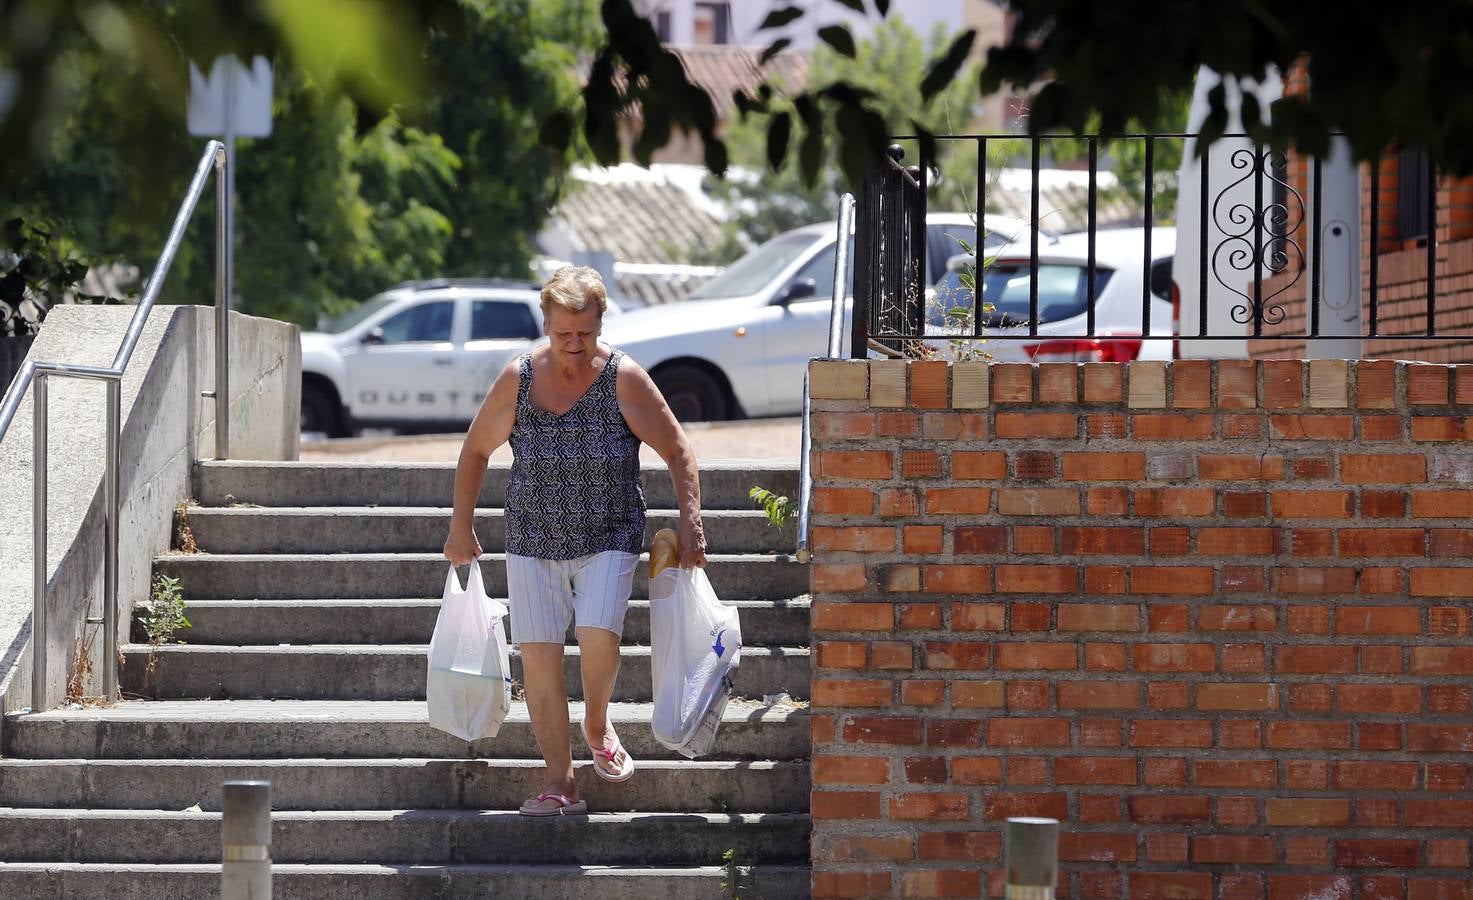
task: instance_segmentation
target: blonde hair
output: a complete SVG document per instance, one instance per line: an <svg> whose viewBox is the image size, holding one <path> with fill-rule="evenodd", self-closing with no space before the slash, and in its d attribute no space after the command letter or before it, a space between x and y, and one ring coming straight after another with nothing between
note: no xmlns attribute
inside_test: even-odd
<svg viewBox="0 0 1473 900"><path fill-rule="evenodd" d="M540 295L542 312L545 319L554 305L572 312L582 311L590 302L596 303L601 316L607 309L607 295L605 286L598 271L588 266L565 266L555 271L543 287Z"/></svg>

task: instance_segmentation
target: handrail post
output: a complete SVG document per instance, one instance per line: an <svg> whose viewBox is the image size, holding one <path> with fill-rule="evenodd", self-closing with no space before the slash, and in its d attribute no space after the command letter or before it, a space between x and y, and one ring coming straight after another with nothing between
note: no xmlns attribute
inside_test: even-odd
<svg viewBox="0 0 1473 900"><path fill-rule="evenodd" d="M216 423L216 460L229 459L229 332L230 290L233 272L233 250L230 238L232 227L231 193L233 172L228 150L222 146L217 151L215 159L216 176L215 180L217 209L216 233L215 348L215 381L214 396Z"/></svg>
<svg viewBox="0 0 1473 900"><path fill-rule="evenodd" d="M120 471L119 449L121 425L121 376L106 381L107 393L105 499L106 543L104 569L103 650L103 692L107 701L111 702L118 697L118 600L120 513L119 491Z"/></svg>
<svg viewBox="0 0 1473 900"><path fill-rule="evenodd" d="M850 234L852 227L855 197L847 192L840 196L837 230L833 300L830 319L828 358L837 358L841 357L843 330L842 324L844 303L848 295L848 273L850 261Z"/></svg>
<svg viewBox="0 0 1473 900"><path fill-rule="evenodd" d="M221 841L222 845L222 869L221 900L270 900L272 893L272 879L270 851L271 835L271 814L270 781L230 781L223 784Z"/></svg>
<svg viewBox="0 0 1473 900"><path fill-rule="evenodd" d="M848 294L847 275L850 263L849 238L852 226L855 197L847 192L840 196L837 224L834 283L831 309L827 358L839 358L842 350L843 324L843 306ZM808 563L812 557L809 547L809 524L812 487L811 464L811 405L809 373L805 367L804 376L799 477L798 528L795 557L799 563Z"/></svg>
<svg viewBox="0 0 1473 900"><path fill-rule="evenodd" d="M48 570L47 561L47 455L48 375L39 369L34 375L33 392L33 554L32 679L32 710L38 712L47 709L47 645L46 641L47 625L46 592Z"/></svg>
<svg viewBox="0 0 1473 900"><path fill-rule="evenodd" d="M811 452L811 402L809 386L809 370L805 367L804 375L803 410L801 425L801 442L799 484L798 532L795 556L797 562L807 564L812 557L808 546L810 508L812 485L810 462Z"/></svg>

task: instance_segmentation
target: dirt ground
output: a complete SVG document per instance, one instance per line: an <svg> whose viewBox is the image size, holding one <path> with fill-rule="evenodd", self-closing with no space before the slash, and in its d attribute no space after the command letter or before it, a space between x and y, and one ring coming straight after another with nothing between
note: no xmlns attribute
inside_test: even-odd
<svg viewBox="0 0 1473 900"><path fill-rule="evenodd" d="M699 459L784 459L796 462L800 453L801 419L794 417L760 419L713 423L688 423L685 429ZM303 461L384 461L453 462L457 460L464 434L363 437L331 440L302 441L300 457ZM510 447L503 446L493 454L492 461L510 461ZM647 447L641 447L641 457L648 462L659 462L658 456Z"/></svg>

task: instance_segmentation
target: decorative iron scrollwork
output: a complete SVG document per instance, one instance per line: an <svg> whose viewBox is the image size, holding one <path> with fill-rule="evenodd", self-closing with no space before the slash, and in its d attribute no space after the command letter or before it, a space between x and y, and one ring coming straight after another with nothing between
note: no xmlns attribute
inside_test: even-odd
<svg viewBox="0 0 1473 900"><path fill-rule="evenodd" d="M1213 275L1221 286L1242 300L1230 309L1231 320L1239 324L1259 323L1279 325L1287 315L1281 302L1275 302L1294 287L1303 275L1305 254L1293 236L1304 223L1305 209L1303 198L1287 180L1287 157L1268 148L1257 150L1241 148L1231 153L1230 166L1243 173L1219 192L1212 205L1212 223L1223 236L1211 254ZM1252 294L1237 289L1227 276L1232 272L1253 272L1257 266L1259 271ZM1293 263L1293 277L1266 296L1262 295L1261 281L1284 272ZM1252 185L1253 203L1229 196L1246 184ZM1262 189L1251 181L1257 177L1272 191L1265 203Z"/></svg>

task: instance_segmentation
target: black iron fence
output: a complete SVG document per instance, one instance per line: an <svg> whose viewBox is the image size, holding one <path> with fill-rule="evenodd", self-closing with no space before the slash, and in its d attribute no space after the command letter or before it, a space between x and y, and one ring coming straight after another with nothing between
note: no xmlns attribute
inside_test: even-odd
<svg viewBox="0 0 1473 900"><path fill-rule="evenodd" d="M1456 195L1422 156L1411 152L1357 166L1333 155L1328 162L1252 144L1246 135L1227 135L1198 156L1193 134L1137 134L1110 136L955 135L937 138L938 154L959 147L976 152L975 186L964 199L974 226L939 255L933 205L945 186L955 208L959 176L972 174L968 162L933 165L915 137L904 137L866 179L857 202L852 353L901 352L910 344L983 340L1019 343L1032 356L1038 348L1091 349L1102 358L1128 358L1144 344L1176 348L1179 341L1275 341L1284 346L1331 339L1473 339L1473 293L1450 288L1473 281L1473 252L1448 253L1446 240L1473 242L1473 206L1439 202ZM1068 142L1071 189L1064 198L1043 183L1052 142ZM997 183L999 168L1027 181L1026 193ZM1178 184L1175 161L1161 167L1162 148L1170 159L1196 161ZM1020 165L1005 168L988 157L1003 145ZM1134 175L1122 182L1117 164L1128 149ZM1134 349L1111 355L1116 342ZM1068 220L1061 236L1052 219ZM1120 197L1132 200L1122 217Z"/></svg>

